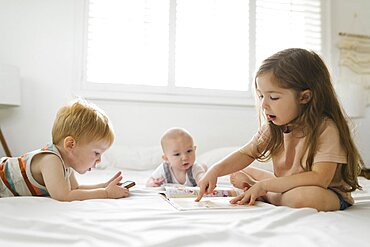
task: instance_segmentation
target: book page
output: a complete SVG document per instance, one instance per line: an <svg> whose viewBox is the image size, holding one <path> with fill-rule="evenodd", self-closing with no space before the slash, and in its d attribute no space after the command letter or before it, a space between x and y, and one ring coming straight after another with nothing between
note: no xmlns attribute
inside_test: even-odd
<svg viewBox="0 0 370 247"><path fill-rule="evenodd" d="M238 189L233 187L222 187L218 186L212 194L205 195L200 202L195 202L195 198L198 196L200 189L199 187L190 187L182 185L174 184L170 184L164 186L165 191L160 192L161 196L174 207L179 210L188 210L211 209L219 209L244 208L248 208L251 206L245 205L230 204L230 200L234 197L243 193L243 190Z"/></svg>
<svg viewBox="0 0 370 247"><path fill-rule="evenodd" d="M171 205L177 209L182 211L185 210L197 210L218 209L247 209L255 206L244 205L232 204L231 205L229 201L233 198L227 197L207 197L209 198L204 198L199 202L195 202L194 198L173 198L167 199L165 198Z"/></svg>
<svg viewBox="0 0 370 247"><path fill-rule="evenodd" d="M168 186L165 186L165 194L167 198L194 198L198 196L200 189L199 187L191 187L180 185L172 185ZM241 194L243 191L239 189L230 187L216 187L212 194L204 195L204 197L234 197Z"/></svg>

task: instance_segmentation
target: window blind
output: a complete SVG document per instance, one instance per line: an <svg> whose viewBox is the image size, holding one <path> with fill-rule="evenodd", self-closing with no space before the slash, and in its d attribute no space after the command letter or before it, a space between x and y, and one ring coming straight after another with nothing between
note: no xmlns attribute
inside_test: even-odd
<svg viewBox="0 0 370 247"><path fill-rule="evenodd" d="M259 64L263 59L280 50L291 47L297 47L309 49L321 53L322 41L322 27L321 0L256 0L256 63Z"/></svg>
<svg viewBox="0 0 370 247"><path fill-rule="evenodd" d="M159 0L89 0L87 35L87 44L86 77L87 81L95 83L106 83L163 86L167 86L168 67L169 17L169 1Z"/></svg>
<svg viewBox="0 0 370 247"><path fill-rule="evenodd" d="M85 78L87 83L104 84L109 88L109 84L132 85L144 85L149 87L178 89L195 88L215 90L247 91L254 71L262 60L279 50L290 47L300 47L314 50L320 53L322 49L322 0L154 0L89 0L86 30L87 32L85 62Z"/></svg>

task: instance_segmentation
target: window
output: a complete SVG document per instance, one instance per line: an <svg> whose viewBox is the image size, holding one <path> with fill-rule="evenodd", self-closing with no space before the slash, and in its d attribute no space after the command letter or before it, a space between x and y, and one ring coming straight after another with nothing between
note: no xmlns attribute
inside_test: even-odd
<svg viewBox="0 0 370 247"><path fill-rule="evenodd" d="M96 92L95 96L107 94L118 98L124 95L125 99L138 100L184 101L192 103L233 104L246 105L254 72L262 60L276 51L290 47L302 47L312 49L320 53L322 49L322 7L321 0L167 0L88 0L85 31L85 50L82 76L85 89Z"/></svg>

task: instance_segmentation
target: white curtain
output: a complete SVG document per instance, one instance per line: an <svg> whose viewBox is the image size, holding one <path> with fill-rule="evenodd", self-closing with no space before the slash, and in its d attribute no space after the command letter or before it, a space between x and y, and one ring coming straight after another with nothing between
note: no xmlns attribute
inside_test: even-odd
<svg viewBox="0 0 370 247"><path fill-rule="evenodd" d="M340 49L340 66L346 66L354 72L358 74L370 74L370 36L360 35L354 34L340 33L340 40L338 44L338 48Z"/></svg>

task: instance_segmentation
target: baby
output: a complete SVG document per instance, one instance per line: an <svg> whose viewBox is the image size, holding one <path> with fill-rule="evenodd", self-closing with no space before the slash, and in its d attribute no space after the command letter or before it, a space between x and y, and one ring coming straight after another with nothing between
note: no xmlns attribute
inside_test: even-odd
<svg viewBox="0 0 370 247"><path fill-rule="evenodd" d="M195 163L196 156L195 151L197 146L194 146L193 139L189 132L181 128L170 128L161 136L161 144L163 152L162 157L163 161L152 174L145 186L152 187L158 187L165 183L180 184L188 186L197 186L197 183L206 171L206 166Z"/></svg>

